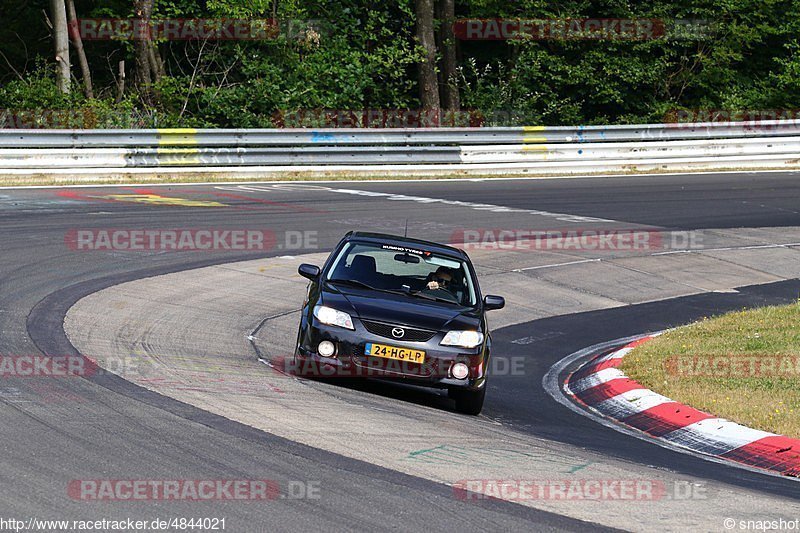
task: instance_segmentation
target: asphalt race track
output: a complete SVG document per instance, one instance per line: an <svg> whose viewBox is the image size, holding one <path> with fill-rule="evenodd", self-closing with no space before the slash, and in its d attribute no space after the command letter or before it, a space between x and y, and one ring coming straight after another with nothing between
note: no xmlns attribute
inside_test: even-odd
<svg viewBox="0 0 800 533"><path fill-rule="evenodd" d="M731 309L795 301L800 293L800 186L796 172L606 178L245 185L199 185L0 190L0 353L10 356L75 354L64 328L65 315L81 300L124 283L163 283L160 290L176 290L160 307L180 309L190 299L195 318L213 314L219 299L254 298L241 315L266 318L276 306L289 312L302 302L302 284L273 292L267 270L281 258L323 257L346 231L354 229L402 233L407 220L409 235L447 243L471 229L567 230L589 228L652 230L682 236L699 229L702 242L692 253L672 253L668 242L639 253L532 251L472 254L493 293L508 296L511 305L495 322L493 353L524 361L524 373L493 376L483 414L477 420L454 413L446 399L415 390L377 385L311 385L311 392L333 387L341 419L326 420L334 428L363 402L380 414L397 409L410 428L417 419L456 436L474 427L509 439L506 449L529 440L540 447L543 477L553 457L570 458L578 465L592 464L610 479L623 468L639 478L689 479L707 489L708 502L618 502L605 508L574 501L462 501L448 484L447 472L398 467L355 439L349 441L353 454L328 443L296 440L234 416L222 416L187 393L165 394L102 371L84 378L2 377L0 392L4 468L0 493L6 518L85 520L131 518L149 521L179 517L225 517L228 531L373 530L587 530L586 522L623 529L675 530L694 527L723 531L724 500L741 501L740 518L800 517L800 485L795 481L721 465L664 449L608 429L557 404L542 388L542 378L553 364L585 346L644 332L659 330ZM86 501L74 496L76 481L101 480L275 480L282 492L272 501ZM276 239L267 250L168 251L80 251L74 240L78 230L147 229L210 229L224 230L260 229ZM209 267L233 263L263 265L263 295L232 285L205 286L200 280ZM86 333L86 343L97 342L104 329L147 340L149 333L113 321L143 311L122 304L103 309ZM175 339L190 337L179 322L158 322L153 314L154 327L177 329ZM294 485L318 489L319 497L289 493ZM461 479L479 478L460 464ZM303 413L288 409L286 418Z"/></svg>

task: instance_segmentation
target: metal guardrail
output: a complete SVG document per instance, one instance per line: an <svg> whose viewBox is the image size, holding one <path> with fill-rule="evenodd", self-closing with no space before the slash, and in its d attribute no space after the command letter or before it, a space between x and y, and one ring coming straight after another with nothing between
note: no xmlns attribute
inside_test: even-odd
<svg viewBox="0 0 800 533"><path fill-rule="evenodd" d="M317 129L164 129L142 130L8 130L0 132L0 148L12 147L51 148L195 146L218 147L319 145L415 145L440 144L463 145L480 144L555 143L711 139L800 135L800 121L776 121L752 123L709 123L558 127L436 128L353 129L349 128Z"/></svg>
<svg viewBox="0 0 800 533"><path fill-rule="evenodd" d="M593 165L599 169L635 170L700 168L794 168L800 166L800 121L764 121L756 123L720 123L563 127L388 129L277 129L221 130L170 129L148 130L0 130L0 174L115 171L120 172L147 169L177 171L271 171L314 172L379 169L388 172L415 170L503 173L529 173L548 170L589 172Z"/></svg>

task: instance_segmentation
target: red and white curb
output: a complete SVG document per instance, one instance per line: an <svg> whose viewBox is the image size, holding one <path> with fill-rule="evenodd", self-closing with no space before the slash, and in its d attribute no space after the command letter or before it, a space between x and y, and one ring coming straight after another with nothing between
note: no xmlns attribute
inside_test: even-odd
<svg viewBox="0 0 800 533"><path fill-rule="evenodd" d="M562 385L564 393L577 403L595 414L642 433L668 447L686 450L712 459L735 462L753 469L765 470L785 476L800 477L800 440L749 428L679 403L644 387L624 374L619 368L624 357L634 348L659 334L640 337L609 353L597 345L595 353L605 354L594 358L567 376ZM552 380L554 367L548 374Z"/></svg>

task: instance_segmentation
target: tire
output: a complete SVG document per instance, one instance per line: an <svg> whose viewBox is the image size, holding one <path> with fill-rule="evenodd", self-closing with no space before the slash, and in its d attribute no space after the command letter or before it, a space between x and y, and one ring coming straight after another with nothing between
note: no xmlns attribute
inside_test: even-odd
<svg viewBox="0 0 800 533"><path fill-rule="evenodd" d="M485 400L487 386L485 384L479 391L463 390L455 390L451 391L451 397L455 400L456 406L456 410L461 413L474 416L480 414Z"/></svg>
<svg viewBox="0 0 800 533"><path fill-rule="evenodd" d="M294 351L293 356L293 363L296 365L298 361L299 355L300 346L301 338L301 334L302 330L299 330L298 333Z"/></svg>
<svg viewBox="0 0 800 533"><path fill-rule="evenodd" d="M309 377L301 370L304 366L301 359L300 354L300 348L302 336L302 324L298 330L298 333L295 348L292 360L292 364L293 368L291 374L296 377L307 378Z"/></svg>

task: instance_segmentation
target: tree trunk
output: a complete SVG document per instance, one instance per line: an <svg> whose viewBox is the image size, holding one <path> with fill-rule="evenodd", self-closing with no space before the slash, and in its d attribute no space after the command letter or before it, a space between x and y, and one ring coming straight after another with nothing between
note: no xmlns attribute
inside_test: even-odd
<svg viewBox="0 0 800 533"><path fill-rule="evenodd" d="M140 89L143 102L149 105L153 103L151 67L151 43L149 39L149 31L139 32L134 41L136 82ZM134 0L134 15L137 24L148 26L150 22L153 6L153 0Z"/></svg>
<svg viewBox="0 0 800 533"><path fill-rule="evenodd" d="M125 61L119 61L118 68L118 73L117 92L116 103L120 103L124 98L126 73L125 72Z"/></svg>
<svg viewBox="0 0 800 533"><path fill-rule="evenodd" d="M71 81L70 74L69 40L65 1L63 0L50 0L53 29L55 60L57 64L56 73L56 79L59 90L63 93L69 93Z"/></svg>
<svg viewBox="0 0 800 533"><path fill-rule="evenodd" d="M84 89L84 95L88 98L93 98L93 87L91 74L85 53L79 29L75 7L74 0L66 0L66 4L70 25L72 41L76 51L81 70Z"/></svg>
<svg viewBox="0 0 800 533"><path fill-rule="evenodd" d="M437 53L441 52L443 48L443 44L442 40L443 36L442 26L442 0L434 0L434 34ZM444 83L442 70L440 64L437 70L437 79L440 96L440 100L443 106L443 96L442 87ZM440 62L441 64L441 57L439 57Z"/></svg>
<svg viewBox="0 0 800 533"><path fill-rule="evenodd" d="M433 0L415 0L416 8L416 32L417 40L424 50L424 58L418 65L420 98L423 110L432 114L437 117L441 107L440 102L436 69L436 57L437 53L434 30L434 9Z"/></svg>
<svg viewBox="0 0 800 533"><path fill-rule="evenodd" d="M443 106L446 110L455 112L460 110L460 97L456 79L457 73L457 42L452 28L455 21L455 0L440 0L439 8L440 28L439 32L441 45L442 55L441 69L442 73L442 89L441 93Z"/></svg>
<svg viewBox="0 0 800 533"><path fill-rule="evenodd" d="M152 82L158 82L165 74L165 67L155 42L149 42L149 47L148 54L151 70Z"/></svg>

